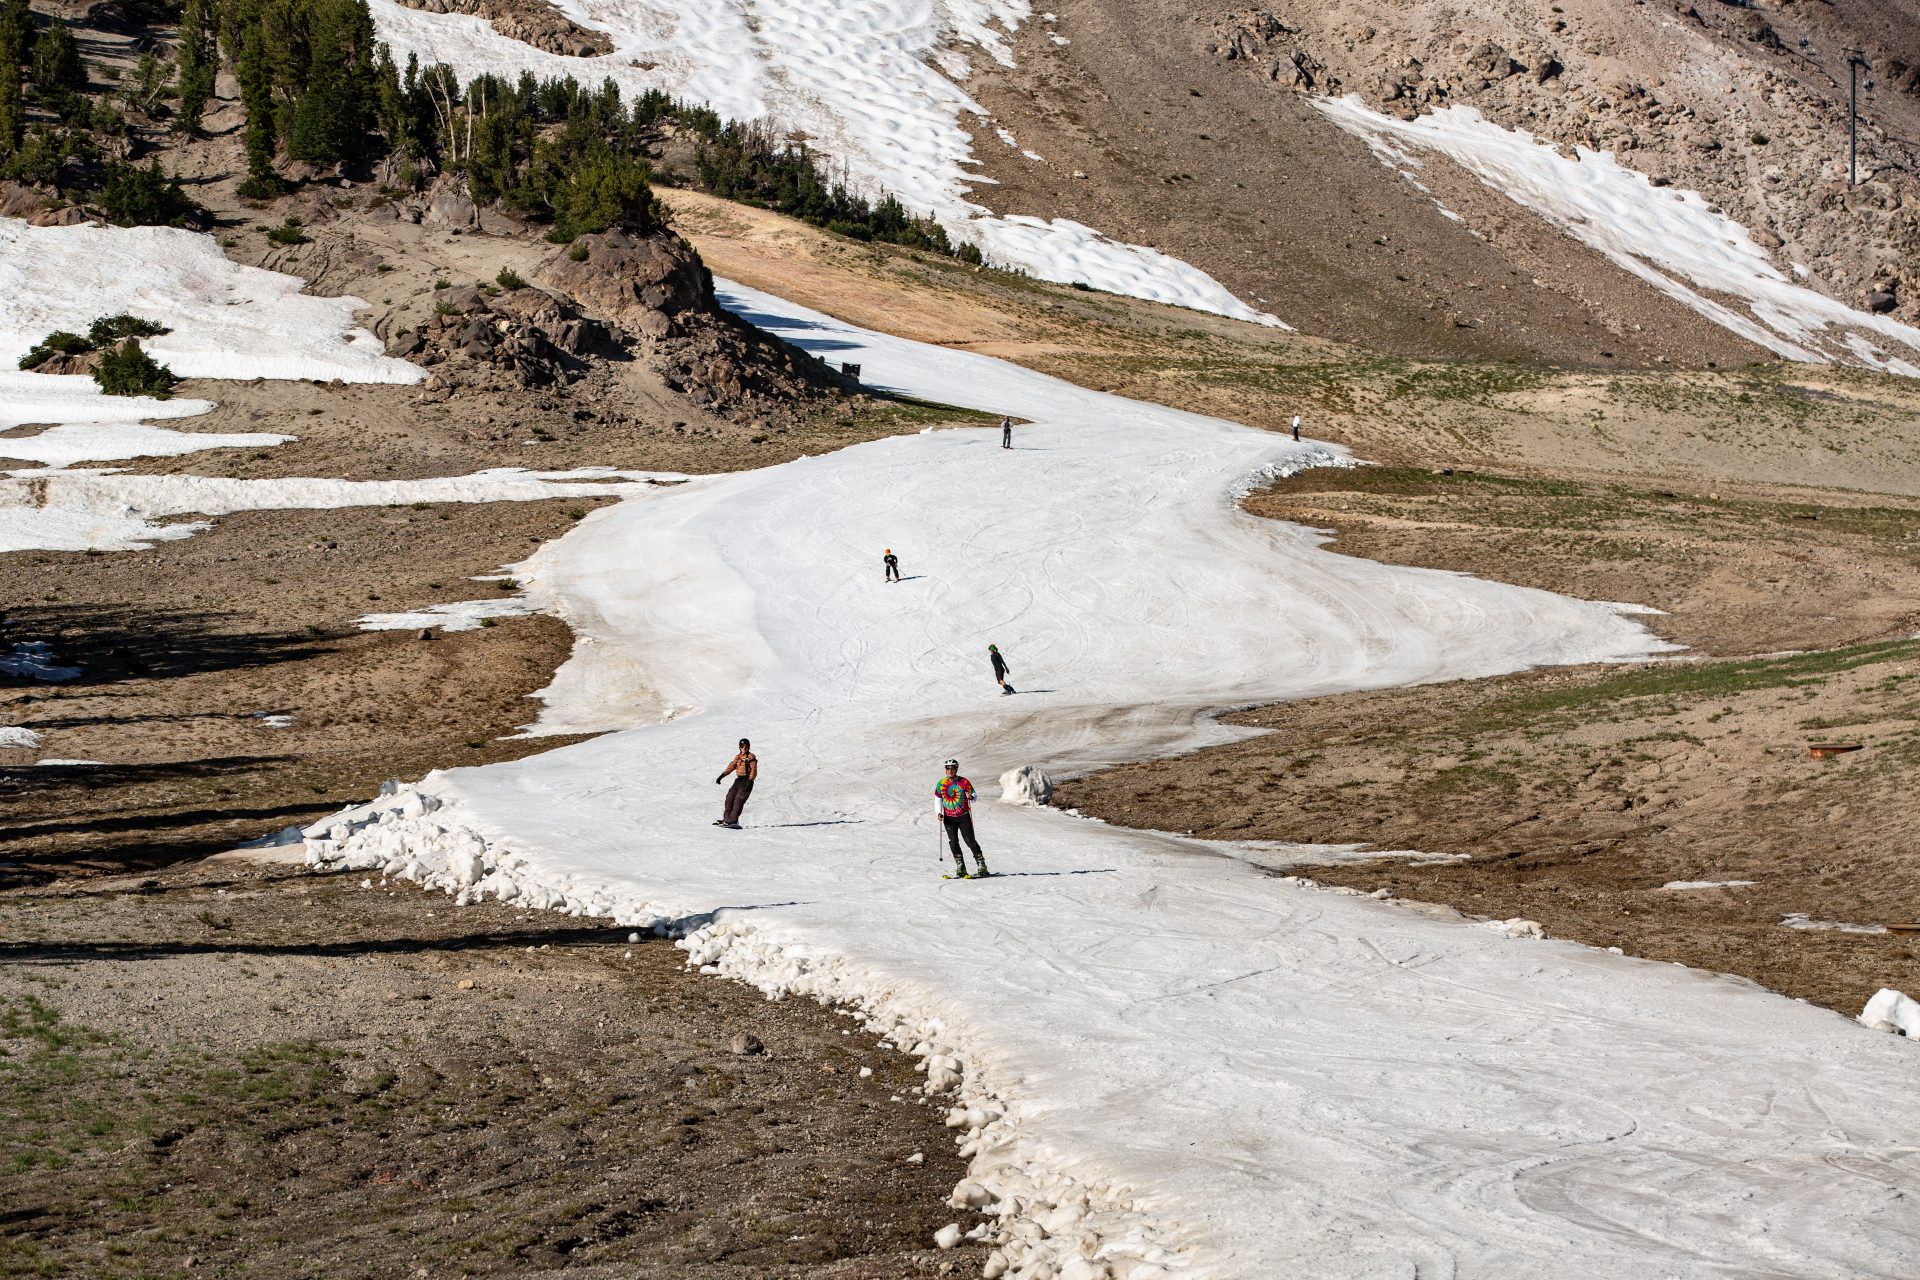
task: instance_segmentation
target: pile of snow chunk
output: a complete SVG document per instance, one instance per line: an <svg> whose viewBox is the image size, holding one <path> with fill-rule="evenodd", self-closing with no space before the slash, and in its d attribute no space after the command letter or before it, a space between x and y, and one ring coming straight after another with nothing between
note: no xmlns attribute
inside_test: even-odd
<svg viewBox="0 0 1920 1280"><path fill-rule="evenodd" d="M1857 1020L1869 1028L1920 1039L1920 1003L1896 990L1881 987L1868 1001Z"/></svg>
<svg viewBox="0 0 1920 1280"><path fill-rule="evenodd" d="M1053 788L1052 779L1036 766L1026 765L1004 773L1000 779L1002 793L1000 798L1003 803L1041 807L1049 803Z"/></svg>
<svg viewBox="0 0 1920 1280"><path fill-rule="evenodd" d="M926 1077L922 1094L949 1098L948 1126L955 1130L969 1173L954 1193L956 1201L992 1216L984 1231L968 1235L994 1244L984 1274L997 1280L1096 1279L1169 1280L1188 1273L1195 1260L1125 1186L1075 1173L1044 1143L1027 1137L1025 1124L975 1065L943 1019L930 1011L937 996L861 969L843 958L779 943L738 918L673 912L652 903L545 887L532 875L523 857L492 842L460 821L459 804L435 792L437 771L416 785L389 782L375 800L343 810L304 829L308 865L321 870L364 870L446 891L463 905L486 898L649 929L657 936L679 935L689 968L750 983L774 998L797 995L850 1011L884 1044L911 1054Z"/></svg>

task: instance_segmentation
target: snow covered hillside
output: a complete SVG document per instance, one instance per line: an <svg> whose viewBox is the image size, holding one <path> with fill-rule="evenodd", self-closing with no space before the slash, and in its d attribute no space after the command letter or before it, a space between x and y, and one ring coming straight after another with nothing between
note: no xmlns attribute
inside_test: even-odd
<svg viewBox="0 0 1920 1280"><path fill-rule="evenodd" d="M870 194L892 192L914 211L936 217L957 239L978 243L990 262L1036 276L1267 324L1279 321L1246 305L1205 273L1149 247L1118 242L1079 222L1023 216L997 217L967 196L984 179L974 174L971 144L960 114L986 115L950 77L963 78L973 56L1012 65L1005 36L1029 16L1027 0L887 0L857 5L801 0L775 5L697 3L691 0L560 0L554 6L582 27L607 34L615 47L607 57L563 57L499 34L481 17L427 12L387 0L370 0L378 31L399 56L449 64L465 80L485 73L575 78L587 85L610 79L632 95L651 88L707 105L731 121L769 120L845 168L851 185Z"/></svg>
<svg viewBox="0 0 1920 1280"><path fill-rule="evenodd" d="M1436 152L1454 160L1485 183L1715 323L1789 360L1860 365L1920 378L1920 329L1887 316L1870 314L1788 280L1742 226L1715 209L1695 191L1656 188L1646 176L1620 163L1612 153L1580 148L1572 159L1523 130L1500 128L1471 107L1453 106L1406 121L1374 110L1356 95L1313 101L1325 116L1367 142L1381 161L1419 187L1420 152Z"/></svg>
<svg viewBox="0 0 1920 1280"><path fill-rule="evenodd" d="M992 360L876 335L735 287L729 305L818 355L861 361L869 381L923 397L1032 418L1006 452L990 430L891 438L757 472L704 477L599 511L516 570L531 598L570 621L581 638L547 694L546 730L624 730L516 763L441 773L309 829L310 858L640 925L698 927L686 945L712 971L861 1007L872 1029L926 1058L930 1088L954 1086L973 1177L955 1196L1000 1215L997 1275L1090 1277L1445 1274L1463 1276L1906 1275L1920 1234L1904 1203L1920 1190L1920 1126L1904 1103L1920 1079L1912 1046L1740 982L1452 921L1274 878L1213 845L1114 829L1054 811L994 802L997 776L1026 764L1059 773L1228 738L1204 713L1223 704L1645 655L1663 646L1612 608L1453 575L1395 568L1323 551L1311 531L1255 520L1235 507L1235 489L1260 472L1345 461L1330 449L1072 387ZM930 789L947 754L981 787L981 837L1000 879L943 884ZM746 735L763 762L743 831L718 830L717 772ZM986 644L1006 651L1019 696L1000 697L987 671ZM882 583L884 547L900 553L905 581Z"/></svg>

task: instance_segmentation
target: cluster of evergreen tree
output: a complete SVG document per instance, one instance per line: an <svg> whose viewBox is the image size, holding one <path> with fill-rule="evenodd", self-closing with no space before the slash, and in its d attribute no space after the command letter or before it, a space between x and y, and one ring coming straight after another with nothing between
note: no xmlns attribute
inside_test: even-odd
<svg viewBox="0 0 1920 1280"><path fill-rule="evenodd" d="M954 246L938 223L913 216L892 196L872 202L832 180L807 148L778 139L765 127L723 123L715 113L652 91L627 104L611 79L594 88L571 79L483 76L462 87L446 66L397 65L376 35L366 0L132 0L146 17L179 20L172 63L148 55L112 96L137 113L158 118L171 102L170 127L187 134L199 129L222 65L232 67L241 92L248 173L241 194L265 200L287 189L282 162L366 172L392 157L388 172L404 187L437 170L464 174L474 197L551 226L549 238L561 242L616 226L647 234L665 225L665 211L651 187L674 176L656 173L650 158L668 124L695 136L698 180L717 195L778 210L834 232L979 260L972 245ZM180 223L197 208L157 167L101 163L97 135L126 128L107 96L88 97L86 68L65 25L31 16L26 0L0 0L0 175L76 189L100 201L117 223ZM30 102L60 122L26 127Z"/></svg>
<svg viewBox="0 0 1920 1280"><path fill-rule="evenodd" d="M0 176L53 184L70 167L97 165L99 152L95 136L124 132L124 121L112 107L89 96L87 72L74 37L63 22L34 15L25 0L0 0ZM38 107L43 118L29 125L33 107Z"/></svg>
<svg viewBox="0 0 1920 1280"><path fill-rule="evenodd" d="M832 182L806 146L778 140L765 125L733 123L722 126L710 112L685 120L701 136L694 161L702 183L717 196L766 207L848 237L888 242L953 256L978 264L981 254L973 244L954 245L942 227L930 219L915 217L891 194L874 203L848 190L842 182Z"/></svg>

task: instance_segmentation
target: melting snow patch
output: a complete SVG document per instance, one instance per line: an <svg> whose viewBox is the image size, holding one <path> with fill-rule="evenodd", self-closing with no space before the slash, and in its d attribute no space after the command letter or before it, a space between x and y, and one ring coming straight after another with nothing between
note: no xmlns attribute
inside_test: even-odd
<svg viewBox="0 0 1920 1280"><path fill-rule="evenodd" d="M0 726L0 748L37 749L41 743L41 735L33 730L19 726Z"/></svg>
<svg viewBox="0 0 1920 1280"><path fill-rule="evenodd" d="M77 678L81 673L81 667L56 665L51 645L44 641L15 642L11 653L0 654L0 675L31 679L46 682L63 682Z"/></svg>
<svg viewBox="0 0 1920 1280"><path fill-rule="evenodd" d="M449 632L474 630L482 626L485 619L532 615L539 611L524 597L516 596L498 599L452 602L409 612L364 615L356 621L362 630L401 630L439 628Z"/></svg>
<svg viewBox="0 0 1920 1280"><path fill-rule="evenodd" d="M188 537L207 526L202 523L159 526L154 520L191 513L212 516L240 511L408 505L417 502L463 502L528 501L562 497L621 496L651 490L642 481L679 481L683 476L595 467L562 472L499 468L463 476L397 481L318 478L240 479L187 475L129 475L103 470L72 470L18 474L0 480L0 550L144 549L153 542Z"/></svg>
<svg viewBox="0 0 1920 1280"><path fill-rule="evenodd" d="M36 762L36 767L96 767L103 766L104 762L94 760L76 759L46 758Z"/></svg>
<svg viewBox="0 0 1920 1280"><path fill-rule="evenodd" d="M1827 931L1871 935L1884 934L1887 930L1881 925L1868 925L1813 919L1808 913L1798 912L1784 915L1780 923L1789 928L1814 931Z"/></svg>
<svg viewBox="0 0 1920 1280"><path fill-rule="evenodd" d="M1920 1003L1894 989L1882 988L1869 999L1857 1021L1874 1029L1892 1032L1912 1038L1920 1038Z"/></svg>
<svg viewBox="0 0 1920 1280"><path fill-rule="evenodd" d="M85 332L93 320L126 312L159 323L171 332L142 340L142 346L179 376L212 378L339 379L352 382L417 383L426 377L423 368L386 356L378 338L353 323L353 314L368 304L354 297L323 298L306 294L301 278L229 262L211 236L171 228L98 226L34 227L20 219L0 217L0 365L10 366L52 330Z"/></svg>
<svg viewBox="0 0 1920 1280"><path fill-rule="evenodd" d="M294 715L287 713L254 712L253 716L265 727L275 729L282 729L291 728L294 724L296 719Z"/></svg>
<svg viewBox="0 0 1920 1280"><path fill-rule="evenodd" d="M1505 920L1489 920L1478 922L1479 927L1514 938L1542 938L1546 936L1543 927L1537 922L1522 918L1512 918Z"/></svg>
<svg viewBox="0 0 1920 1280"><path fill-rule="evenodd" d="M1664 891L1689 891L1752 886L1757 882L1749 880L1696 881L1675 880L1667 882L1659 887Z"/></svg>
<svg viewBox="0 0 1920 1280"><path fill-rule="evenodd" d="M117 397L130 421L58 425L31 436L0 436L0 456L59 468L86 461L109 461L143 457L171 457L218 448L264 448L290 442L293 436L268 433L195 433L145 425L133 418L176 415L152 415L143 405L169 407L178 404L197 414L213 407L206 401L189 400L164 402ZM57 407L46 406L49 416L75 402L67 401ZM17 413L33 412L17 402L10 407ZM0 395L6 395L4 375L0 375Z"/></svg>
<svg viewBox="0 0 1920 1280"><path fill-rule="evenodd" d="M1421 166L1410 150L1427 148L1450 157L1487 186L1531 210L1649 284L1725 328L1785 358L1799 361L1851 363L1920 378L1920 330L1888 317L1865 313L1788 280L1742 225L1715 211L1698 192L1654 187L1646 176L1622 165L1611 153L1579 148L1573 160L1523 130L1505 130L1470 107L1454 106L1407 121L1372 110L1356 95L1312 100L1331 121L1365 141L1383 162L1399 170ZM1891 355L1863 339L1866 332L1904 348L1905 355Z"/></svg>

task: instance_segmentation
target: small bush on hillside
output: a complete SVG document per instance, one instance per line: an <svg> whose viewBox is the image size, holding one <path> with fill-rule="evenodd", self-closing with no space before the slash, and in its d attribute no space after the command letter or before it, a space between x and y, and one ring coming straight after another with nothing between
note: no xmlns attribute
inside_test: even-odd
<svg viewBox="0 0 1920 1280"><path fill-rule="evenodd" d="M17 366L23 370L32 370L58 355L83 353L92 349L92 344L80 335L66 331L54 331L20 358Z"/></svg>
<svg viewBox="0 0 1920 1280"><path fill-rule="evenodd" d="M517 290L526 287L526 281L508 266L500 270L495 279L499 287L505 290Z"/></svg>
<svg viewBox="0 0 1920 1280"><path fill-rule="evenodd" d="M152 225L181 227L205 210L185 194L178 179L165 176L156 160L145 167L115 163L108 166L105 183L100 194L100 204L110 220L120 226Z"/></svg>
<svg viewBox="0 0 1920 1280"><path fill-rule="evenodd" d="M141 338L161 335L171 331L157 322L124 313L118 315L95 320L89 328L86 341L91 348L105 347L127 338Z"/></svg>
<svg viewBox="0 0 1920 1280"><path fill-rule="evenodd" d="M303 225L300 219L289 216L281 225L267 229L266 234L269 240L281 245L295 245L307 243L308 239L302 229Z"/></svg>
<svg viewBox="0 0 1920 1280"><path fill-rule="evenodd" d="M173 385L177 380L168 368L154 360L141 348L137 339L130 338L105 354L92 375L105 394L120 396L149 396L159 399L169 398Z"/></svg>
<svg viewBox="0 0 1920 1280"><path fill-rule="evenodd" d="M239 184L235 190L242 199L258 201L269 201L278 197L291 188L285 180L270 172L251 176Z"/></svg>

